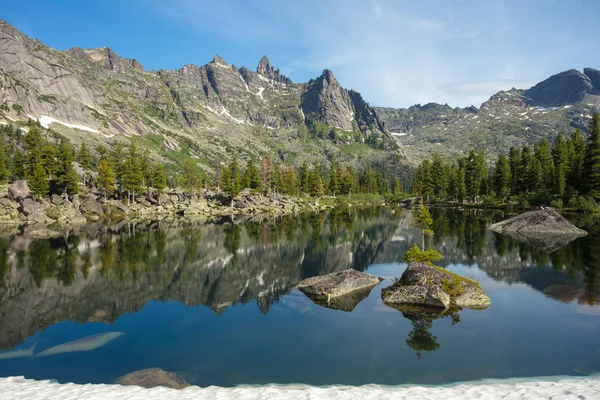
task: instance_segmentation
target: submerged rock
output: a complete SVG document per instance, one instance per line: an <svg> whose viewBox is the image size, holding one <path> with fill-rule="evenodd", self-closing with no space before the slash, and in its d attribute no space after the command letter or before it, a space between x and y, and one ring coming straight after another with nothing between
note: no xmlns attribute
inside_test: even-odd
<svg viewBox="0 0 600 400"><path fill-rule="evenodd" d="M400 280L391 286L382 290L382 299L385 304L401 310L418 308L429 309L434 312L438 309L464 308L483 309L489 307L491 301L477 282L452 273L441 268L422 263L410 263Z"/></svg>
<svg viewBox="0 0 600 400"><path fill-rule="evenodd" d="M346 311L352 311L360 301L367 297L373 287L378 285L382 279L353 269L348 269L343 271L315 277L309 278L300 282L296 287L317 304L334 309Z"/></svg>
<svg viewBox="0 0 600 400"><path fill-rule="evenodd" d="M491 231L503 234L507 234L515 239L549 252L552 252L574 240L579 237L587 235L587 232L576 227L556 211L552 209L544 209L521 214L512 218L494 224L489 227Z"/></svg>
<svg viewBox="0 0 600 400"><path fill-rule="evenodd" d="M145 388L151 388L161 386L176 389L183 389L191 385L188 382L178 376L174 373L165 371L159 368L151 368L132 372L116 380L116 383L127 386L130 385L136 385Z"/></svg>

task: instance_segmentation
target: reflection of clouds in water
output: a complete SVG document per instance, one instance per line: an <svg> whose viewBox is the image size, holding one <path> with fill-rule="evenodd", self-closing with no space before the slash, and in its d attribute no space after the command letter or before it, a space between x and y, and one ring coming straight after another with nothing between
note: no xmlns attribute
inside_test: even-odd
<svg viewBox="0 0 600 400"><path fill-rule="evenodd" d="M600 307L598 306L593 306L586 304L580 304L576 302L574 302L570 304L571 311L572 310L578 314L594 316L600 316Z"/></svg>

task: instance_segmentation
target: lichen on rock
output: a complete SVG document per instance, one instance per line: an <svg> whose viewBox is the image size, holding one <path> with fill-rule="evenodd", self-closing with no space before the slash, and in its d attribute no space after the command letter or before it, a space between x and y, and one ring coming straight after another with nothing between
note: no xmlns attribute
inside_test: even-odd
<svg viewBox="0 0 600 400"><path fill-rule="evenodd" d="M384 303L395 308L410 307L419 307L435 309L457 309L464 308L483 309L489 307L491 300L476 281L452 273L442 268L423 263L410 263L400 279L389 287L382 290L382 299Z"/></svg>

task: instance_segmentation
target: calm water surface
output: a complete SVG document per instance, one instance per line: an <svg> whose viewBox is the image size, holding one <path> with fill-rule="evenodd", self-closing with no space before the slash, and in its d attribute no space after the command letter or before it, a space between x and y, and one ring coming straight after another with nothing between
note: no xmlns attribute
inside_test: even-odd
<svg viewBox="0 0 600 400"><path fill-rule="evenodd" d="M460 274L477 279L492 299L492 307L483 311L466 310L439 319L404 314L381 303L380 292L404 271L403 254L419 237L409 212L380 209L357 212L341 210L327 214L280 218L263 221L196 226L181 221L115 226L93 226L60 239L34 240L21 236L0 239L0 376L23 375L30 378L82 383L110 383L128 372L155 367L178 373L188 381L201 386L275 383L338 384L440 384L474 379L559 375L580 375L600 371L600 307L597 303L600 266L600 223L592 218L573 219L576 224L592 233L550 254L487 231L485 227L507 215L479 211L433 210L436 235L429 243L445 255L438 264ZM301 279L351 268L387 278L350 312L320 307L293 288ZM85 351L74 351L73 345L51 355L36 355L57 345L107 332L125 333L104 344L91 343Z"/></svg>

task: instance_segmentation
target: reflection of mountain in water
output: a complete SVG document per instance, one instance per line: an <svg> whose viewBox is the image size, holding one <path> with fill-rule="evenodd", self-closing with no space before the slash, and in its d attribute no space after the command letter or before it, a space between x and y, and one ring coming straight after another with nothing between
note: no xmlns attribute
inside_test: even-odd
<svg viewBox="0 0 600 400"><path fill-rule="evenodd" d="M125 313L138 311L150 300L175 300L191 306L203 304L220 313L233 304L256 300L261 311L266 314L273 303L301 280L308 277L342 270L351 267L362 271L371 264L400 262L406 250L419 240L417 229L410 227L413 219L408 211L393 214L386 210L337 210L327 214L280 218L262 222L248 222L237 224L189 226L181 222L163 222L146 225L132 224L111 228L98 224L86 232L50 240L31 240L21 236L0 240L0 349L11 348L37 331L42 330L60 320L112 322ZM600 263L600 228L596 218L574 222L591 233L550 254L486 230L489 224L506 218L505 213L433 209L435 237L429 239L431 246L441 251L445 258L438 264L476 264L495 280L509 282L524 282L557 300L593 303L597 300Z"/></svg>
<svg viewBox="0 0 600 400"><path fill-rule="evenodd" d="M220 313L233 304L246 303L255 299L262 312L267 313L273 302L304 278L350 268L364 270L394 231L395 224L388 211L373 210L366 213L332 212L327 216L323 214L281 218L266 222L186 227L175 223L157 223L147 226L127 225L115 232L103 227L78 236L49 240L31 240L20 237L0 240L0 276L4 284L0 287L0 348L11 348L35 332L63 319L82 322L90 320L112 322L122 314L139 310L150 300L175 300L191 306L203 304Z"/></svg>

